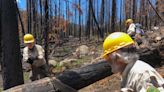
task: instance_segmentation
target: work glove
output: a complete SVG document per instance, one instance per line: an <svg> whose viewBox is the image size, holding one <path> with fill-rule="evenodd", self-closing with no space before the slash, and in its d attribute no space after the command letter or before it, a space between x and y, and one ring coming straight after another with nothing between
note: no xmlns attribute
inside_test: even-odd
<svg viewBox="0 0 164 92"><path fill-rule="evenodd" d="M34 59L32 58L28 58L27 63L31 64L32 66Z"/></svg>

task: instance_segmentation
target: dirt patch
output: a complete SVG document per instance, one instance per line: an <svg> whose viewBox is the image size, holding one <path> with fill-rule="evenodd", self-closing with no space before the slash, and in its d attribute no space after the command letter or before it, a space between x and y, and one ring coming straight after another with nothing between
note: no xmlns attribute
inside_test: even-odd
<svg viewBox="0 0 164 92"><path fill-rule="evenodd" d="M103 79L92 84L78 91L81 92L119 92L120 86L120 75L118 74L114 74L110 76L105 78L106 79Z"/></svg>

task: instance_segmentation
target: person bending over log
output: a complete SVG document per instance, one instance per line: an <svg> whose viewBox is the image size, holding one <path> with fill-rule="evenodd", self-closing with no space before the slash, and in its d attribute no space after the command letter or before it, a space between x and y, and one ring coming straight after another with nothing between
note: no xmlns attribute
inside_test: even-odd
<svg viewBox="0 0 164 92"><path fill-rule="evenodd" d="M28 70L26 71L30 71L30 78L33 81L46 77L49 75L48 70L48 66L47 68L46 62L44 56L44 50L40 45L36 44L35 45L35 40L32 34L26 34L24 37L24 42L26 46L23 50L23 69ZM31 71L29 70L33 70Z"/></svg>

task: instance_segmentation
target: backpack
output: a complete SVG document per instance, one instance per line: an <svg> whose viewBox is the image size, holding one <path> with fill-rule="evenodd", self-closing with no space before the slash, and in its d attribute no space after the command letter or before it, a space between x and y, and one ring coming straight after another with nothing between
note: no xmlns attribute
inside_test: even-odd
<svg viewBox="0 0 164 92"><path fill-rule="evenodd" d="M145 34L142 28L142 25L138 23L136 23L135 26L135 33L137 33L141 35L142 36L146 35Z"/></svg>

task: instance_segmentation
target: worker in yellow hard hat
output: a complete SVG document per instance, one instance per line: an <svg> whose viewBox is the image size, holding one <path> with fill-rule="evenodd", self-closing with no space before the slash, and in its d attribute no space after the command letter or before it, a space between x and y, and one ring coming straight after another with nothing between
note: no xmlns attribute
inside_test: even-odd
<svg viewBox="0 0 164 92"><path fill-rule="evenodd" d="M160 75L153 67L146 63L140 60L139 61L139 56L136 52L136 50L133 39L126 33L120 32L113 32L115 33L111 33L105 40L103 44L104 52L101 57L105 59L110 64L113 73L120 73L122 78L121 85L121 92L151 92L153 91L149 91L153 89L154 90L153 92L164 92L164 87L163 89L164 81L164 80Z"/></svg>
<svg viewBox="0 0 164 92"><path fill-rule="evenodd" d="M127 28L127 34L129 34L133 39L135 35L135 24L134 24L132 19L127 19L125 23L125 24Z"/></svg>
<svg viewBox="0 0 164 92"><path fill-rule="evenodd" d="M142 26L138 23L135 24L132 19L127 19L125 23L125 24L127 28L127 35L128 33L135 42L137 42L135 44L135 46L136 44L139 49L139 45L144 44L143 41L144 43L144 38L143 37L144 31L140 28L138 27L140 26Z"/></svg>
<svg viewBox="0 0 164 92"><path fill-rule="evenodd" d="M36 44L35 45L35 40L32 34L27 34L25 35L24 36L24 42L26 46L23 50L23 67L25 70L29 70L29 69L33 70L31 72L31 76L30 78L32 81L37 80L41 78L43 78L47 76L48 76L48 71L44 56L44 50L40 45Z"/></svg>

